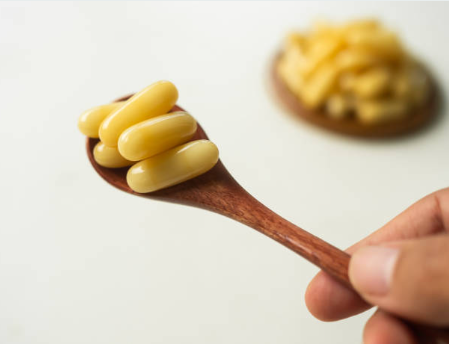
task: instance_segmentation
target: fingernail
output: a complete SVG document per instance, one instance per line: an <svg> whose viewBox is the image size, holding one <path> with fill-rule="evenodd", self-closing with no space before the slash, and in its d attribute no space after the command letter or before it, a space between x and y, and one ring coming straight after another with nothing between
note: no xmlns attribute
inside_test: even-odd
<svg viewBox="0 0 449 344"><path fill-rule="evenodd" d="M397 260L399 251L395 248L391 248L378 246L368 246L357 251L351 258L349 268L349 274L350 280L354 287L362 294L369 294L377 296L381 296L387 294L390 288L393 270Z"/></svg>

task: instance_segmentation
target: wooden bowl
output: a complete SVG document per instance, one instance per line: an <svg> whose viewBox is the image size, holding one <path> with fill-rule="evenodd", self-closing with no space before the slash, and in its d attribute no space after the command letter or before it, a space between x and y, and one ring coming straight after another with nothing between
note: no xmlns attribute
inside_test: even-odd
<svg viewBox="0 0 449 344"><path fill-rule="evenodd" d="M389 122L389 123L371 125L363 124L352 118L341 120L332 119L323 112L309 109L304 106L297 97L290 90L279 75L277 71L277 66L282 54L280 52L273 60L271 67L271 78L275 93L283 105L291 112L298 117L303 119L315 125L334 132L359 137L374 138L391 137L410 133L424 127L428 124L436 117L437 109L437 88L435 83L431 77L431 86L430 95L426 103L422 106L416 109L403 120Z"/></svg>

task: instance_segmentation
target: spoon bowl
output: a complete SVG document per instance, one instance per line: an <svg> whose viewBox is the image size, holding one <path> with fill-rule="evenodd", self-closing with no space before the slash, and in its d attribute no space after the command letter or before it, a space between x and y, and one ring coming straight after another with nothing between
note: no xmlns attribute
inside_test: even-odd
<svg viewBox="0 0 449 344"><path fill-rule="evenodd" d="M203 189L215 180L214 176L219 175L224 176L229 174L220 161L208 172L197 177L171 187L149 193L139 193L132 190L128 185L126 179L126 175L129 167L111 169L101 166L95 160L93 154L93 149L100 139L91 138L87 138L86 144L87 154L92 165L98 174L107 182L120 190L142 197L176 203L191 205L195 200L198 201L199 197L193 197L199 189ZM205 139L209 139L202 128L198 123L196 133L190 141ZM185 111L185 110L176 105L170 112ZM125 100L130 97L126 97L119 100ZM200 202L194 206L200 206Z"/></svg>

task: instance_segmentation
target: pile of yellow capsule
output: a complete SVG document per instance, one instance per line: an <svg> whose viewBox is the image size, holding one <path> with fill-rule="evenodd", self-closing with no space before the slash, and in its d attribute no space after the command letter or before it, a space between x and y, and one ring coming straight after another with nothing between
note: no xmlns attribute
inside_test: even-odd
<svg viewBox="0 0 449 344"><path fill-rule="evenodd" d="M325 23L319 23L307 34L293 33L288 36L277 69L280 77L305 106L311 109L324 111L328 116L337 120L353 118L364 124L378 124L403 119L415 109L423 105L429 96L430 84L427 74L419 64L405 51L396 35L373 20L361 20L342 25L333 25Z"/></svg>
<svg viewBox="0 0 449 344"><path fill-rule="evenodd" d="M119 168L131 166L127 174L128 185L135 191L141 193L151 192L180 183L204 173L211 169L218 162L218 149L213 143L207 140L190 141L196 132L197 126L195 119L189 114L182 111L168 113L174 106L178 98L178 91L172 83L167 81L158 81L132 96L129 100L95 107L84 112L80 117L78 123L79 130L88 137L100 139L93 152L95 160L99 165L109 168Z"/></svg>

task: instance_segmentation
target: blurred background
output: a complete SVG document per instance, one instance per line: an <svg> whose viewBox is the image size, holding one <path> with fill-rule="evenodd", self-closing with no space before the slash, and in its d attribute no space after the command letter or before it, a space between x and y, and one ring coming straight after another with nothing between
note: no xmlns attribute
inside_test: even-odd
<svg viewBox="0 0 449 344"><path fill-rule="evenodd" d="M202 210L145 200L115 190L95 174L86 157L83 137L76 128L77 118L83 110L140 89L160 78L173 81L180 91L179 104L192 113L219 147L222 161L239 182L260 201L294 223L343 249L375 230L424 195L449 185L448 115L427 130L398 139L368 141L329 133L288 116L273 96L269 81L269 65L289 29L305 29L316 19L325 18L338 22L359 17L375 17L399 33L408 48L420 57L437 76L443 95L449 86L448 3L248 2L87 2L43 3L1 2L0 7L0 291L0 344L118 343L360 343L363 324L371 312L336 323L323 323L310 316L303 300L308 281L319 270L289 250L241 224Z"/></svg>

